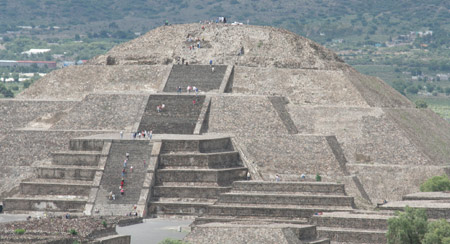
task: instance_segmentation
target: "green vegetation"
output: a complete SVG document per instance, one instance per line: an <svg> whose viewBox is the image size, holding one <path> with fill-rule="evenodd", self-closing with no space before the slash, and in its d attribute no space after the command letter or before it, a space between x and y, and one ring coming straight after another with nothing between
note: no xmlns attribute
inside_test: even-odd
<svg viewBox="0 0 450 244"><path fill-rule="evenodd" d="M422 243L425 244L450 244L450 223L443 219L436 221L428 224L428 229L427 233L426 233Z"/></svg>
<svg viewBox="0 0 450 244"><path fill-rule="evenodd" d="M450 223L443 219L432 222L427 222L427 217L425 209L415 209L407 206L403 212L396 212L396 217L388 219L388 231L386 235L387 236L388 244L408 243L415 244L450 244Z"/></svg>
<svg viewBox="0 0 450 244"><path fill-rule="evenodd" d="M107 228L105 227L107 227L107 223L104 219L102 222L103 227Z"/></svg>
<svg viewBox="0 0 450 244"><path fill-rule="evenodd" d="M162 241L157 244L188 244L188 243L181 240L171 239L172 238L167 238Z"/></svg>
<svg viewBox="0 0 450 244"><path fill-rule="evenodd" d="M322 179L322 177L318 174L316 174L315 178L317 182L320 182Z"/></svg>
<svg viewBox="0 0 450 244"><path fill-rule="evenodd" d="M428 106L428 104L423 100L416 100L415 102L416 108L427 108Z"/></svg>
<svg viewBox="0 0 450 244"><path fill-rule="evenodd" d="M406 207L404 212L396 212L396 217L388 219L388 231L386 235L387 237L388 244L395 244L404 243L419 244L421 243L427 231L427 218L426 213L424 209L417 209Z"/></svg>
<svg viewBox="0 0 450 244"><path fill-rule="evenodd" d="M74 229L70 229L69 232L71 235L78 235L78 232Z"/></svg>
<svg viewBox="0 0 450 244"><path fill-rule="evenodd" d="M15 228L14 233L19 235L23 235L26 231L25 229L16 229Z"/></svg>
<svg viewBox="0 0 450 244"><path fill-rule="evenodd" d="M443 175L441 176L435 176L429 179L423 183L420 187L420 191L425 192L447 191L450 191L450 180L447 175Z"/></svg>

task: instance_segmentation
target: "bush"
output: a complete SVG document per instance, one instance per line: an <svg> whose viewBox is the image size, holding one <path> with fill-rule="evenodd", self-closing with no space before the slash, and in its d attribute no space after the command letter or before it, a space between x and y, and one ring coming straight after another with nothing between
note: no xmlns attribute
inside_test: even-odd
<svg viewBox="0 0 450 244"><path fill-rule="evenodd" d="M187 244L187 243L180 240L170 239L172 238L167 238L162 241L157 244Z"/></svg>
<svg viewBox="0 0 450 244"><path fill-rule="evenodd" d="M450 242L450 223L449 223L444 219L442 219L437 221L429 223L428 226L428 230L424 237L422 244L449 244Z"/></svg>
<svg viewBox="0 0 450 244"><path fill-rule="evenodd" d="M14 233L20 235L24 234L26 231L25 229L15 229Z"/></svg>
<svg viewBox="0 0 450 244"><path fill-rule="evenodd" d="M74 229L70 229L69 232L71 235L78 235L78 232Z"/></svg>
<svg viewBox="0 0 450 244"><path fill-rule="evenodd" d="M423 183L420 187L420 191L425 192L447 191L449 191L450 189L450 180L447 175L443 175L441 176L435 176L429 179Z"/></svg>
<svg viewBox="0 0 450 244"><path fill-rule="evenodd" d="M14 91L18 91L19 89L20 88L16 85L12 86L11 85L11 89Z"/></svg>
<svg viewBox="0 0 450 244"><path fill-rule="evenodd" d="M318 174L317 173L315 178L317 182L320 182L321 180L321 176Z"/></svg>
<svg viewBox="0 0 450 244"><path fill-rule="evenodd" d="M423 100L416 100L415 102L416 108L427 108L428 106L428 104Z"/></svg>
<svg viewBox="0 0 450 244"><path fill-rule="evenodd" d="M418 91L417 87L413 86L410 86L406 88L406 92L412 94L417 94L418 92Z"/></svg>
<svg viewBox="0 0 450 244"><path fill-rule="evenodd" d="M107 227L107 223L104 219L102 222L102 225L105 227Z"/></svg>
<svg viewBox="0 0 450 244"><path fill-rule="evenodd" d="M414 209L407 206L404 212L396 212L396 217L388 219L388 231L386 235L388 244L409 243L415 243L420 244L424 237L427 230L427 218L426 214L425 209Z"/></svg>

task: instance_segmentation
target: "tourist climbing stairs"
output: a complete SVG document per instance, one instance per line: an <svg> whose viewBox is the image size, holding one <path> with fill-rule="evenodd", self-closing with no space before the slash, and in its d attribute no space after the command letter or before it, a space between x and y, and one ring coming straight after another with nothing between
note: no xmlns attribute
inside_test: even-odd
<svg viewBox="0 0 450 244"><path fill-rule="evenodd" d="M173 65L171 72L169 76L165 87L163 91L166 92L177 92L178 87L181 87L183 93L187 93L187 87L189 86L193 87L194 86L198 88L200 92L208 92L214 90L218 90L220 86L225 74L227 69L227 65L212 65L214 66L206 65ZM214 72L212 71L212 67L214 67Z"/></svg>
<svg viewBox="0 0 450 244"><path fill-rule="evenodd" d="M205 99L205 96L195 95L191 93L190 95L186 94L174 95L150 95L146 107L139 126L138 131L151 131L155 134L193 134L199 115ZM157 107L164 105L164 107L158 112Z"/></svg>

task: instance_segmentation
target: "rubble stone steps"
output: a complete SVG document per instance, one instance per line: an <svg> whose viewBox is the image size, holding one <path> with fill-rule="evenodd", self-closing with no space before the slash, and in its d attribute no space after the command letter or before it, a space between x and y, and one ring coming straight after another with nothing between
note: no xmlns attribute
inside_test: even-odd
<svg viewBox="0 0 450 244"><path fill-rule="evenodd" d="M340 213L325 213L322 215L314 216L310 219L310 223L319 226L323 227L344 228L350 229L351 228L355 229L372 230L386 230L388 227L387 220L393 216L387 215L376 215L358 214L342 212Z"/></svg>
<svg viewBox="0 0 450 244"><path fill-rule="evenodd" d="M240 166L242 165L239 155L239 152L235 151L229 151L231 152L207 153L184 153L168 154L164 154L160 156L159 168L163 169L166 168L228 168Z"/></svg>
<svg viewBox="0 0 450 244"><path fill-rule="evenodd" d="M289 218L271 217L269 218L249 216L244 217L238 216L215 216L210 215L206 216L202 216L195 218L195 220L192 224L192 226L204 224L209 223L213 223L242 222L246 222L250 223L254 222L263 223L261 222L274 223L279 223L302 224L308 224L308 219L306 218Z"/></svg>
<svg viewBox="0 0 450 244"><path fill-rule="evenodd" d="M201 182L160 182L156 185L158 186L169 187L219 187L219 184L216 182L203 182L199 181ZM226 187L225 185L224 187Z"/></svg>
<svg viewBox="0 0 450 244"><path fill-rule="evenodd" d="M81 212L84 210L88 197L80 196L68 196L40 195L36 196L30 195L20 195L14 197L8 198L3 201L4 208L8 210L8 212L23 211L37 211L60 212Z"/></svg>
<svg viewBox="0 0 450 244"><path fill-rule="evenodd" d="M38 177L44 179L58 179L75 180L79 180L92 181L93 180L98 169L97 167L83 166L58 166L51 165L47 166L42 166L36 167Z"/></svg>
<svg viewBox="0 0 450 244"><path fill-rule="evenodd" d="M282 206L278 205L271 205L263 204L259 205L235 204L233 205L213 205L208 207L207 211L207 215L214 215L237 216L262 216L267 218L268 216L272 217L301 218L308 218L312 216L317 212L342 211L348 211L352 208L344 207L314 206L306 206L286 205Z"/></svg>
<svg viewBox="0 0 450 244"><path fill-rule="evenodd" d="M341 195L345 195L344 184L333 183L323 182L280 182L254 181L236 181L232 183L233 191L246 192L274 192L278 193L289 192L309 192L322 194Z"/></svg>
<svg viewBox="0 0 450 244"><path fill-rule="evenodd" d="M166 85L163 90L165 92L176 92L179 85L182 89L182 93L187 93L187 86L195 86L201 91L207 92L213 90L219 89L227 68L227 65L214 65L214 73L209 65L173 65L172 69L167 81Z"/></svg>
<svg viewBox="0 0 450 244"><path fill-rule="evenodd" d="M332 242L345 243L387 243L386 234L387 230L377 230L347 229L343 228L323 227L317 227L317 233L320 238L329 238Z"/></svg>
<svg viewBox="0 0 450 244"><path fill-rule="evenodd" d="M384 210L399 211L403 211L406 206L412 207L413 208L417 208L426 209L427 215L429 219L450 219L450 202L447 200L421 200L419 201L399 201L389 202L380 206L379 205L379 209Z"/></svg>
<svg viewBox="0 0 450 244"><path fill-rule="evenodd" d="M144 140L135 140L127 141L113 140L111 146L110 153L108 157L100 184L100 190L97 199L104 200L104 203L111 204L135 204L138 202L145 177L146 169L144 165L144 161L148 163L153 145L150 141ZM125 195L119 195L122 176L122 172L127 151L129 154L129 158L127 163L126 172L123 177L125 182L124 187ZM116 200L112 201L107 201L107 195L112 191L116 196ZM130 167L133 166L133 171L131 172Z"/></svg>
<svg viewBox="0 0 450 244"><path fill-rule="evenodd" d="M138 129L140 131L144 130L151 131L155 134L193 134L197 122L205 97L206 96L184 95L150 95ZM161 105L165 103L165 107L159 114L156 109L158 105ZM196 100L196 104L193 106L193 100Z"/></svg>
<svg viewBox="0 0 450 244"><path fill-rule="evenodd" d="M323 196L297 194L287 195L274 194L266 193L233 193L227 193L221 194L219 199L218 204L225 203L257 204L259 203L272 204L283 204L310 205L335 206L346 206L350 207L354 205L353 198L348 196L336 195L321 195Z"/></svg>
<svg viewBox="0 0 450 244"><path fill-rule="evenodd" d="M238 168L220 169L158 169L156 175L156 184L160 184L164 182L216 182L220 186L225 186L230 185L233 181L240 180L246 178L247 168L243 167L236 167Z"/></svg>
<svg viewBox="0 0 450 244"><path fill-rule="evenodd" d="M161 154L164 154L180 152L194 153L195 152L206 153L223 152L227 152L234 151L232 143L230 138L215 138L213 139L191 140L186 139L184 140L179 139L171 140L163 140L161 148Z"/></svg>
<svg viewBox="0 0 450 244"><path fill-rule="evenodd" d="M52 153L52 164L55 165L69 165L86 166L90 166L94 167L99 165L98 164L99 160L102 155L102 153L98 151L60 151L62 152L58 152Z"/></svg>
<svg viewBox="0 0 450 244"><path fill-rule="evenodd" d="M157 201L151 201L150 204L149 213L153 213L155 215L179 215L194 216L198 216L204 213L207 207L213 204L211 201L202 202L196 201L187 201L185 202L181 201L177 201L170 199L161 199Z"/></svg>
<svg viewBox="0 0 450 244"><path fill-rule="evenodd" d="M20 185L20 191L22 195L71 195L88 196L90 192L91 188L92 182L86 181L80 181L72 180L72 181L53 179L33 179L35 180L22 182Z"/></svg>
<svg viewBox="0 0 450 244"><path fill-rule="evenodd" d="M205 186L199 186L195 187L191 186L154 186L153 189L153 197L160 197L185 198L193 198L191 197L200 198L207 198L216 199L221 193L228 192L232 187L227 187Z"/></svg>

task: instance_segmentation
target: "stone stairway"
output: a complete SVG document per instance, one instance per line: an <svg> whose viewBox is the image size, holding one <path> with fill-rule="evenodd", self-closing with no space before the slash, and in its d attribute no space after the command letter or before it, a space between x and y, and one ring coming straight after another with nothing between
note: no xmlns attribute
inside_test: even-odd
<svg viewBox="0 0 450 244"><path fill-rule="evenodd" d="M338 212L324 213L321 215L316 215L311 218L309 222L317 226L317 232L319 237L325 238L329 238L331 241L339 243L377 243L381 244L387 242L386 235L388 226L387 223L387 219L393 217L393 212L379 211L354 211L350 212Z"/></svg>
<svg viewBox="0 0 450 244"><path fill-rule="evenodd" d="M199 115L205 99L205 96L200 96L181 94L183 95L150 95L138 129L140 131L144 130L151 131L155 134L193 134ZM157 112L157 106L165 103L165 107L161 112ZM196 104L193 106L193 100L196 100Z"/></svg>
<svg viewBox="0 0 450 244"><path fill-rule="evenodd" d="M317 182L276 182L254 181L238 181L233 183L231 192L221 194L218 200L215 204L208 207L204 215L197 217L193 225L203 224L213 222L227 222L263 220L268 222L281 223L290 223L297 224L306 223L308 218L319 212L344 211L348 211L353 209L353 198L345 195L344 184Z"/></svg>
<svg viewBox="0 0 450 244"><path fill-rule="evenodd" d="M226 65L214 65L214 73L209 65L174 65L169 76L165 87L163 91L166 92L176 92L179 85L181 87L183 92L186 93L187 91L187 86L194 86L198 88L201 92L207 92L213 90L218 90L220 86L226 71L227 67Z"/></svg>
<svg viewBox="0 0 450 244"><path fill-rule="evenodd" d="M147 140L113 140L111 146L110 154L107 160L95 202L94 208L99 215L124 215L133 211L133 206L138 203L145 176L147 166L149 162L153 145L151 141ZM127 151L129 155L127 162L126 172L123 177L125 182L124 187L124 195L120 195L120 188L122 177L122 172ZM115 200L108 200L109 192L115 193ZM133 171L129 170L132 165Z"/></svg>
<svg viewBox="0 0 450 244"><path fill-rule="evenodd" d="M52 154L52 160L50 164L36 167L37 178L25 181L20 184L20 191L18 195L8 198L4 200L4 208L6 212L11 212L15 213L36 211L41 212L67 212L80 213L84 211L96 173L100 170L98 167L101 157L106 156L102 151L103 147L103 142L99 145L94 145L87 143L71 142L70 151L56 152Z"/></svg>
<svg viewBox="0 0 450 244"><path fill-rule="evenodd" d="M232 149L230 138L218 138L220 139L202 140L164 140L161 147L160 159L156 175L155 185L153 188L153 197L150 203L149 214L159 216L170 215L177 215L182 216L186 215L197 216L205 211L206 206L213 204L216 201L219 194L229 191L233 181L244 179L248 170L243 166L238 152Z"/></svg>

